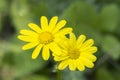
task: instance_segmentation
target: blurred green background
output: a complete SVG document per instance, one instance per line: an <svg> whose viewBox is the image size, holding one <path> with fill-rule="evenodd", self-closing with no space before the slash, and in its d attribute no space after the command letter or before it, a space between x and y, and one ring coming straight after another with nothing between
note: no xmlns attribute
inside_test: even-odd
<svg viewBox="0 0 120 80"><path fill-rule="evenodd" d="M120 80L120 0L0 0L0 80L57 80L57 72L55 69L55 63L51 57L49 61L46 61L42 60L41 55L35 60L31 60L31 54L33 50L24 51L20 49L24 43L17 39L17 35L19 34L19 30L22 29L28 29L27 25L29 22L33 22L38 24L39 26L39 19L42 15L47 16L49 20L51 17L56 15L59 16L59 19L66 19L67 23L66 27L72 27L74 31L73 31L77 36L81 34L85 34L88 38L93 38L95 41L95 45L98 46L98 52L95 54L98 58L93 69L87 69L83 72L77 71L72 72L67 69L62 71L62 80Z"/></svg>

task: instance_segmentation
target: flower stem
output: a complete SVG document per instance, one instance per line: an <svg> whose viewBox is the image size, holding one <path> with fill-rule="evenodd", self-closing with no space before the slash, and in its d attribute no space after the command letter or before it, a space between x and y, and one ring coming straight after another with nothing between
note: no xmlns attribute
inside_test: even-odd
<svg viewBox="0 0 120 80"><path fill-rule="evenodd" d="M61 72L62 71L58 70L58 80L62 80L62 77Z"/></svg>

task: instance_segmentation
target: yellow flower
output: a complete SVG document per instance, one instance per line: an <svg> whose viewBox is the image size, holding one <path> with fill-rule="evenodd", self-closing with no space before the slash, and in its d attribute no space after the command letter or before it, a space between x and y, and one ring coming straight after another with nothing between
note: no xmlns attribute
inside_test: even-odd
<svg viewBox="0 0 120 80"><path fill-rule="evenodd" d="M62 54L60 55L53 54L54 58L55 61L59 61L60 63L58 65L58 69L61 70L65 69L68 65L70 67L68 68L72 71L76 70L77 68L79 71L83 71L85 68L85 66L89 68L92 68L94 66L93 62L95 62L97 58L92 54L95 53L97 51L97 47L91 45L95 44L94 43L93 39L89 39L86 41L85 42L86 36L84 35L80 35L76 41L76 36L72 33L70 33L70 37L69 39L67 38L65 39L68 40L63 42L62 40L61 43L58 45L60 45L62 52Z"/></svg>
<svg viewBox="0 0 120 80"><path fill-rule="evenodd" d="M41 27L40 27L37 25L33 23L30 23L28 24L29 28L33 29L31 30L20 30L20 35L18 35L18 38L23 41L28 42L27 44L22 47L23 50L27 50L32 48L35 47L36 47L33 52L32 55L32 59L36 59L38 56L41 50L42 50L42 56L44 60L48 60L50 55L50 50L58 55L60 54L60 49L57 43L63 38L61 37L65 37L64 36L72 31L72 28L62 28L65 26L66 22L65 20L61 20L61 21L57 23L58 19L58 17L56 16L52 17L48 25L48 19L44 16L43 15L40 19Z"/></svg>

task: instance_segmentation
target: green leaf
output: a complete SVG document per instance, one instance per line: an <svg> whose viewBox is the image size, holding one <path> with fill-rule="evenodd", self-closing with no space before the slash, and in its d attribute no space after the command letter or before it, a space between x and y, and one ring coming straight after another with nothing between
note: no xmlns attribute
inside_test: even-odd
<svg viewBox="0 0 120 80"><path fill-rule="evenodd" d="M72 1L73 0L50 0L52 1L46 0L46 2L48 6L49 11L53 17L53 15L62 15L60 14L64 12L63 11L67 8L70 3L72 3ZM73 1L74 2L76 0ZM50 7L49 8L49 6L50 6Z"/></svg>
<svg viewBox="0 0 120 80"><path fill-rule="evenodd" d="M118 25L114 31L115 34L119 37L120 37L120 15L118 16L119 20ZM120 13L120 12L119 11L119 13Z"/></svg>
<svg viewBox="0 0 120 80"><path fill-rule="evenodd" d="M98 30L94 28L89 26L83 25L79 24L81 25L77 25L73 27L74 31L72 32L74 32L78 35L79 35L83 34L86 35L87 39L92 38L95 40L95 44L98 44L96 45L101 44L102 40L102 36L103 37L99 30Z"/></svg>
<svg viewBox="0 0 120 80"><path fill-rule="evenodd" d="M0 39L0 67L2 64L2 58L4 54L3 45L2 41Z"/></svg>
<svg viewBox="0 0 120 80"><path fill-rule="evenodd" d="M71 71L67 69L66 68L63 72L62 70L62 77L63 79L61 80L85 80L85 76L83 76L83 73L79 71Z"/></svg>
<svg viewBox="0 0 120 80"><path fill-rule="evenodd" d="M47 76L41 75L33 75L25 78L19 79L22 80L50 80Z"/></svg>
<svg viewBox="0 0 120 80"><path fill-rule="evenodd" d="M45 16L49 16L50 15L50 11L48 7L46 2L44 1L46 0L39 0L31 2L30 7L30 9L33 11L31 12L33 16L39 18L39 17L44 15Z"/></svg>
<svg viewBox="0 0 120 80"><path fill-rule="evenodd" d="M96 79L94 80L115 80L112 75L107 69L103 67L103 68L98 69L97 73L96 74Z"/></svg>
<svg viewBox="0 0 120 80"><path fill-rule="evenodd" d="M7 3L6 0L0 0L0 13L3 11L5 11L7 7Z"/></svg>
<svg viewBox="0 0 120 80"><path fill-rule="evenodd" d="M16 53L14 60L15 58L15 68L14 77L20 77L25 75L26 74L30 74L32 72L39 70L41 70L45 65L46 64L45 61L44 62L42 58L40 54L39 56L41 57L36 58L38 59L33 60L31 57L31 52L32 54L31 49L29 52L25 52L17 54Z"/></svg>
<svg viewBox="0 0 120 80"><path fill-rule="evenodd" d="M115 30L116 26L117 28L118 20L119 10L117 6L114 4L110 4L112 5L107 5L103 7L100 15L99 14L98 27L105 31L110 31L110 32Z"/></svg>
<svg viewBox="0 0 120 80"><path fill-rule="evenodd" d="M97 16L95 9L95 7L91 5L86 2L78 2L80 1L73 3L69 6L67 10L65 10L62 16L62 17L67 19L70 24L75 24L73 25L77 24L80 24L90 26L94 26L96 22Z"/></svg>
<svg viewBox="0 0 120 80"><path fill-rule="evenodd" d="M7 5L6 0L0 0L0 32L2 28L2 22L6 12Z"/></svg>
<svg viewBox="0 0 120 80"><path fill-rule="evenodd" d="M67 8L69 9L65 10L62 16L62 17L66 19L68 23L67 26L69 26L73 28L73 33L74 31L76 35L79 36L80 34L84 34L88 37L86 38L93 38L95 39L95 43L100 44L101 44L102 38L100 31L93 27L96 25L97 17L97 15L95 9L95 7L85 2L77 2L73 3L70 7Z"/></svg>
<svg viewBox="0 0 120 80"><path fill-rule="evenodd" d="M32 53L34 49L26 51L24 51L21 49L22 45L22 44L18 42L20 41L15 40L17 41L12 42L10 41L8 42L2 41L2 44L0 44L0 49L2 49L3 54L1 53L2 60L1 64L3 67L7 65L9 67L11 67L15 70L13 70L14 72L12 74L14 78L18 78L25 75L29 74L35 71L40 70L46 65L46 64L45 60L44 62L41 56L41 53L38 58L34 60L31 58ZM6 46L7 44L7 48Z"/></svg>
<svg viewBox="0 0 120 80"><path fill-rule="evenodd" d="M1 33L2 25L2 17L0 12L0 31Z"/></svg>
<svg viewBox="0 0 120 80"><path fill-rule="evenodd" d="M15 26L15 28L18 32L20 29L24 29L27 28L27 24L34 21L31 21L34 19L32 18L28 3L27 4L27 0L13 0L11 3L11 7L10 12L11 10L11 15L13 22Z"/></svg>
<svg viewBox="0 0 120 80"><path fill-rule="evenodd" d="M109 56L110 54L112 58L117 59L120 57L120 43L117 39L117 38L111 35L108 35L103 38L102 47L105 53L109 54Z"/></svg>
<svg viewBox="0 0 120 80"><path fill-rule="evenodd" d="M120 72L120 68L119 70L115 70L111 71L112 75L113 75L115 80L119 80L120 78L120 74L119 76ZM120 67L120 66L119 65L119 67Z"/></svg>

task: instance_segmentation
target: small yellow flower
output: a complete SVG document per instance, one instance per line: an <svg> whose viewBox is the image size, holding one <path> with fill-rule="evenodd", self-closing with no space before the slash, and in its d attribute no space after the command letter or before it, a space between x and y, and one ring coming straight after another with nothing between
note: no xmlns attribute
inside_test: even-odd
<svg viewBox="0 0 120 80"><path fill-rule="evenodd" d="M66 22L65 20L61 20L61 21L57 23L58 19L58 17L56 16L52 17L48 25L48 19L44 16L43 16L39 19L41 19L40 22L41 20L40 24L41 22L41 27L40 27L37 25L33 23L30 23L28 24L29 28L33 29L31 30L20 30L20 35L18 35L18 38L23 41L28 42L27 44L22 47L23 50L27 50L32 48L35 47L36 47L33 52L32 55L32 59L36 59L42 49L42 56L44 60L48 60L50 55L50 50L58 55L60 54L60 49L57 43L63 38L61 37L65 37L64 36L72 31L72 28L62 28L65 26Z"/></svg>
<svg viewBox="0 0 120 80"><path fill-rule="evenodd" d="M93 62L95 62L97 58L92 54L95 53L97 51L97 47L91 45L95 44L94 43L93 39L89 39L86 41L85 42L86 36L84 35L80 35L76 41L76 36L72 33L70 33L70 39L66 38L67 41L63 41L65 42L61 41L61 43L58 45L60 45L62 52L62 54L60 55L53 54L55 62L56 61L60 61L60 63L58 65L58 69L61 70L65 69L68 65L70 67L68 68L72 71L76 70L77 68L79 71L83 71L85 68L85 66L89 68L92 68L94 66Z"/></svg>

